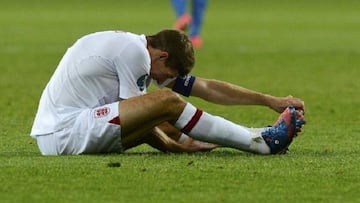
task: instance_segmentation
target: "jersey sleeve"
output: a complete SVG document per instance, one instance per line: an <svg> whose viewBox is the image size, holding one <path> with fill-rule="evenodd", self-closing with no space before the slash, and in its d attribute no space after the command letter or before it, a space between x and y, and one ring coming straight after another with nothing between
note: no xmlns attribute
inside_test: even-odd
<svg viewBox="0 0 360 203"><path fill-rule="evenodd" d="M129 43L119 55L115 61L115 65L118 73L119 81L119 97L122 99L127 99L133 97L142 95L146 93L147 83L149 75L150 69L150 58L145 46L138 43Z"/></svg>
<svg viewBox="0 0 360 203"><path fill-rule="evenodd" d="M191 75L187 75L183 77L178 77L176 78L174 86L173 85L172 90L184 96L189 97L191 93L193 85L195 81L196 77Z"/></svg>

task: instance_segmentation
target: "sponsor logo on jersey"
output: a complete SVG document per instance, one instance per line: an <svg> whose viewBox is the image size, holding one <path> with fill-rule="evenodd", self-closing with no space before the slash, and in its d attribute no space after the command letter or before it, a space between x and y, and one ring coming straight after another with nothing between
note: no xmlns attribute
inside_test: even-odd
<svg viewBox="0 0 360 203"><path fill-rule="evenodd" d="M149 75L148 74L144 74L146 75L143 75L137 79L137 86L138 86L140 91L144 91L146 88L146 82Z"/></svg>
<svg viewBox="0 0 360 203"><path fill-rule="evenodd" d="M110 112L110 108L108 107L104 107L102 108L96 109L94 113L94 117L97 118L99 118L107 116Z"/></svg>

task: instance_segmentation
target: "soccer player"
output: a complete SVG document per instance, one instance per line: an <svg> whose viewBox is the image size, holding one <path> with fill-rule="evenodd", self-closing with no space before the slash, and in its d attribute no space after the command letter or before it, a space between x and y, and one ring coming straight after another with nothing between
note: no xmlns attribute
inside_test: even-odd
<svg viewBox="0 0 360 203"><path fill-rule="evenodd" d="M192 0L191 3L191 9L192 7L191 16L187 10L187 0L170 0L176 15L177 21L174 26L174 28L180 30L185 31L190 26L190 30L189 34L194 47L195 48L197 49L202 47L203 42L200 33L203 23L204 16L208 1L206 0Z"/></svg>
<svg viewBox="0 0 360 203"><path fill-rule="evenodd" d="M175 30L163 30L154 35L138 35L133 33L118 31L106 31L89 34L77 40L66 52L43 92L39 104L38 110L32 127L31 136L36 139L42 155L64 155L110 153L121 153L142 143L147 143L163 151L182 152L207 151L219 145L258 154L272 154L284 152L305 123L303 117L304 103L301 99L290 97L275 97L257 92L225 82L197 77L190 74L195 62L193 45L185 33ZM225 105L261 105L266 106L282 114L272 127L254 129L239 125L220 117L212 115L197 108L178 95L195 96L214 103ZM166 87L170 90L160 90L147 93L147 87L152 82L161 88ZM183 143L178 139L181 134L187 140ZM187 135L193 139L188 140Z"/></svg>

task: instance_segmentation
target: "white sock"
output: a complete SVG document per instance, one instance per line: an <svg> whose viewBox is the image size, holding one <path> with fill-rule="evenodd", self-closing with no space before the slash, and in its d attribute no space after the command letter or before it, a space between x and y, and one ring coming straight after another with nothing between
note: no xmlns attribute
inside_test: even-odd
<svg viewBox="0 0 360 203"><path fill-rule="evenodd" d="M198 109L189 103L188 102L182 113L175 124L175 127L179 128L182 132L197 140L221 145L221 146L234 148L255 153L266 154L270 154L270 149L263 139L261 135L261 130L251 129L238 125L225 119L218 116L214 116Z"/></svg>

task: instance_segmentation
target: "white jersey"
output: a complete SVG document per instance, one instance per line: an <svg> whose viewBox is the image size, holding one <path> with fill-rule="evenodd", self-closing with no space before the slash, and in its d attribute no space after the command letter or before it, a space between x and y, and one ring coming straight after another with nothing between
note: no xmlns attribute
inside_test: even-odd
<svg viewBox="0 0 360 203"><path fill-rule="evenodd" d="M145 35L138 35L130 33L118 31L106 31L91 34L83 37L76 42L73 46L69 48L60 62L55 72L43 92L40 101L37 114L31 132L31 136L42 135L52 133L68 127L72 125L76 117L82 109L92 108L115 102L121 99L126 99L145 94L149 73L150 75L150 57L147 47L147 43Z"/></svg>

